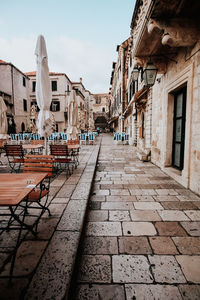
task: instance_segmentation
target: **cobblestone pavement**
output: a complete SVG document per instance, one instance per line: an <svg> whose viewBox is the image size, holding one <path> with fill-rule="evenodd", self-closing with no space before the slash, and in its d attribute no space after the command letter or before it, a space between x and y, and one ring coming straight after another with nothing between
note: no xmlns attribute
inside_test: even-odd
<svg viewBox="0 0 200 300"><path fill-rule="evenodd" d="M150 162L143 163L137 159L133 146L115 145L110 135L103 135L97 170L93 187L93 192L90 200L84 239L81 252L81 262L77 274L77 282L72 300L111 300L170 299L192 299L200 299L200 198L190 191L186 189L172 179Z"/></svg>

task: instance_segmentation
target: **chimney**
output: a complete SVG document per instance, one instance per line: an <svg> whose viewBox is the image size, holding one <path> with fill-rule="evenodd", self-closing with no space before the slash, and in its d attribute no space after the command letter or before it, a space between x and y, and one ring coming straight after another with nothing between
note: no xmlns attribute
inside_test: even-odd
<svg viewBox="0 0 200 300"><path fill-rule="evenodd" d="M80 83L82 83L82 77L80 77Z"/></svg>

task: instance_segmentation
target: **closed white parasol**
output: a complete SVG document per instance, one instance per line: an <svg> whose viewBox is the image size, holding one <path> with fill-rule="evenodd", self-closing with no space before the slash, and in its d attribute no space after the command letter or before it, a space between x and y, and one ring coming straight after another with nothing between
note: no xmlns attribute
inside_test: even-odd
<svg viewBox="0 0 200 300"><path fill-rule="evenodd" d="M46 138L52 131L52 121L50 109L51 101L52 101L51 88L49 75L48 60L46 46L44 37L41 34L38 38L36 47L35 52L37 65L36 80L36 98L37 104L40 110L37 121L38 133L42 136Z"/></svg>
<svg viewBox="0 0 200 300"><path fill-rule="evenodd" d="M5 139L9 136L7 134L8 126L6 112L7 111L7 107L2 97L0 97L0 137L1 139Z"/></svg>
<svg viewBox="0 0 200 300"><path fill-rule="evenodd" d="M77 128L78 124L77 125L78 119L78 105L76 99L76 94L75 90L72 90L70 96L70 98L68 104L68 129L67 131L68 135L68 139L70 140L74 140L78 139L78 132Z"/></svg>

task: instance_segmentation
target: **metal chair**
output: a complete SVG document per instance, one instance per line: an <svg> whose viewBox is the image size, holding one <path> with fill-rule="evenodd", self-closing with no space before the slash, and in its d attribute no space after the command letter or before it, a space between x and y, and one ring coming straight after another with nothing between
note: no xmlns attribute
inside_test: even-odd
<svg viewBox="0 0 200 300"><path fill-rule="evenodd" d="M8 160L9 165L11 169L11 172L19 172L24 163L24 153L23 148L21 144L17 145L11 145L5 144L7 145L4 145L5 152Z"/></svg>
<svg viewBox="0 0 200 300"><path fill-rule="evenodd" d="M89 133L89 144L93 144L94 142L94 134L93 133Z"/></svg>
<svg viewBox="0 0 200 300"><path fill-rule="evenodd" d="M86 145L86 135L87 134L84 133L80 134L80 141L82 145L83 141Z"/></svg>
<svg viewBox="0 0 200 300"><path fill-rule="evenodd" d="M79 164L79 147L75 146L77 145L80 145L80 140L78 139L76 140L69 140L67 141L67 145L72 145L72 148L74 144L74 148L70 149L68 147L68 152L71 158L72 162L72 164L73 162L76 169Z"/></svg>
<svg viewBox="0 0 200 300"><path fill-rule="evenodd" d="M67 140L67 134L66 133L62 133L62 142L66 142Z"/></svg>
<svg viewBox="0 0 200 300"><path fill-rule="evenodd" d="M33 140L40 140L40 135L38 134L33 134L32 136Z"/></svg>
<svg viewBox="0 0 200 300"><path fill-rule="evenodd" d="M18 143L16 142L18 141L17 136L16 134L10 134L11 143L14 144Z"/></svg>
<svg viewBox="0 0 200 300"><path fill-rule="evenodd" d="M47 206L48 199L50 186L50 180L52 176L53 170L53 168L54 156L50 155L26 155L26 156L24 160L24 167L23 172L25 173L29 172L30 173L41 172L39 173L43 172L47 173L46 181L41 183L39 187L36 187L28 196L28 200L27 198L28 203L37 203L37 207L32 205L28 207L30 208L41 209L41 212L35 223L36 227L36 231L37 231L37 227L39 220L45 211L48 211L49 215L51 215L49 208ZM40 201L45 197L46 197L44 202Z"/></svg>
<svg viewBox="0 0 200 300"><path fill-rule="evenodd" d="M62 166L63 164L66 168L68 173L71 174L70 169L70 165L71 163L73 169L73 163L70 157L70 156L67 145L66 144L64 145L58 144L60 145L52 145L51 143L50 148L50 154L54 156L54 160L56 171L61 170L63 170Z"/></svg>

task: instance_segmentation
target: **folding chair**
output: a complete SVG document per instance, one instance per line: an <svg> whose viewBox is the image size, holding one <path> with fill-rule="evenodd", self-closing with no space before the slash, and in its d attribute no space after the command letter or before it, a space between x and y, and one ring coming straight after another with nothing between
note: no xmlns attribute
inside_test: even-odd
<svg viewBox="0 0 200 300"><path fill-rule="evenodd" d="M129 141L129 134L125 134L125 138L124 139L125 143L128 143Z"/></svg>
<svg viewBox="0 0 200 300"><path fill-rule="evenodd" d="M17 135L15 134L10 134L11 143L14 144L12 143L16 144L17 142Z"/></svg>
<svg viewBox="0 0 200 300"><path fill-rule="evenodd" d="M54 156L50 155L26 155L26 156L24 160L24 167L23 172L26 173L44 172L47 173L46 182L42 182L39 187L36 187L28 196L28 200L27 198L28 203L35 203L38 205L36 206L29 206L29 208L41 209L41 212L35 224L37 230L37 227L39 220L45 211L48 211L49 215L51 215L49 208L47 206L48 199L50 186L50 180L52 176L53 170L53 162ZM42 204L42 198L43 198L46 197L45 201Z"/></svg>
<svg viewBox="0 0 200 300"><path fill-rule="evenodd" d="M40 140L40 135L38 134L33 134L32 136L33 140Z"/></svg>
<svg viewBox="0 0 200 300"><path fill-rule="evenodd" d="M30 143L29 142L31 138L31 134L29 133L25 133L23 134L24 138L24 140L26 143Z"/></svg>
<svg viewBox="0 0 200 300"><path fill-rule="evenodd" d="M18 134L18 140L19 142L23 142L24 140L24 135L22 134Z"/></svg>
<svg viewBox="0 0 200 300"><path fill-rule="evenodd" d="M84 141L86 145L86 134L81 134L80 137L81 145Z"/></svg>
<svg viewBox="0 0 200 300"><path fill-rule="evenodd" d="M70 147L68 148L68 152L71 158L72 162L72 164L73 162L76 169L79 164L79 147L75 146L78 145L80 145L80 141L78 140L68 140L67 143L67 145L72 145L72 147L73 148L69 149ZM73 147L74 144L74 149Z"/></svg>
<svg viewBox="0 0 200 300"><path fill-rule="evenodd" d="M53 134L52 134L48 136L48 142L53 142L54 144L54 139Z"/></svg>
<svg viewBox="0 0 200 300"><path fill-rule="evenodd" d="M62 142L68 141L67 140L67 134L66 133L62 133Z"/></svg>
<svg viewBox="0 0 200 300"><path fill-rule="evenodd" d="M23 148L21 144L17 145L9 145L7 143L4 147L8 161L9 165L11 169L11 172L19 172L21 167L23 166L24 162L24 153Z"/></svg>
<svg viewBox="0 0 200 300"><path fill-rule="evenodd" d="M89 139L89 145L90 143L93 144L94 142L94 134L93 133L89 133L89 137L88 135Z"/></svg>
<svg viewBox="0 0 200 300"><path fill-rule="evenodd" d="M69 151L68 150L67 145L63 145L59 144L60 145L50 145L50 154L54 156L54 161L56 168L56 170L63 170L62 165L65 164L63 165L67 168L67 172L70 174L71 174L69 165L72 164L72 169L73 167L73 163L70 157Z"/></svg>

